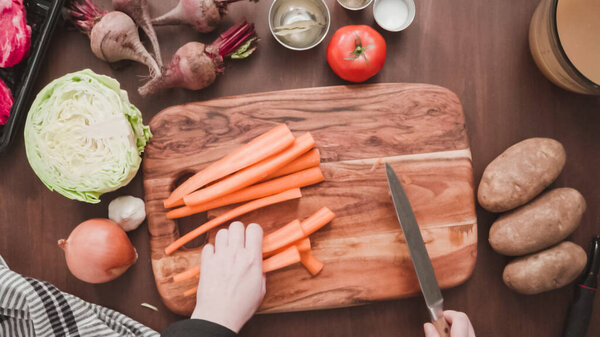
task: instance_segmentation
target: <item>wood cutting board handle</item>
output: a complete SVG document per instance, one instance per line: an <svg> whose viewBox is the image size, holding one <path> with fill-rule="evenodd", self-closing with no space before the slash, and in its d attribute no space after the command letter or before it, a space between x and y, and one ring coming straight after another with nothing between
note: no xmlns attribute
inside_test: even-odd
<svg viewBox="0 0 600 337"><path fill-rule="evenodd" d="M434 321L432 321L432 323L435 327L441 337L450 337L450 328L446 320L442 315L441 317Z"/></svg>

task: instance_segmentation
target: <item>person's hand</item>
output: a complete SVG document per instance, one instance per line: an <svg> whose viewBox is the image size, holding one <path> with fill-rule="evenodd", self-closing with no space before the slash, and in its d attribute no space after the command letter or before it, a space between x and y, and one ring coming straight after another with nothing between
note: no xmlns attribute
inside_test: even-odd
<svg viewBox="0 0 600 337"><path fill-rule="evenodd" d="M446 310L448 311L444 311L444 316L446 320L451 326L450 333L450 337L475 337L475 333L472 325L468 317L465 313L451 310ZM425 337L441 337L437 331L432 323L425 323L424 327L425 333Z"/></svg>
<svg viewBox="0 0 600 337"><path fill-rule="evenodd" d="M250 224L246 230L241 222L233 222L228 229L222 229L216 234L215 245L208 244L202 249L201 267L196 306L191 318L207 320L221 325L237 333L256 311L262 302L265 294L265 276L262 270L262 244L263 232L261 227L256 224Z"/></svg>

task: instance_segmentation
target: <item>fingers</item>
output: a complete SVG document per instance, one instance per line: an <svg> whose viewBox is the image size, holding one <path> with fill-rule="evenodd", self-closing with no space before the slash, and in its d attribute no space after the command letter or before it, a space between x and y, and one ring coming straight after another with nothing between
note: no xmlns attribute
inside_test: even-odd
<svg viewBox="0 0 600 337"><path fill-rule="evenodd" d="M229 244L228 243L228 238L229 234L227 229L222 229L217 232L217 234L215 240L215 252L218 253L222 250L226 250Z"/></svg>
<svg viewBox="0 0 600 337"><path fill-rule="evenodd" d="M228 235L228 242L229 248L234 249L240 249L244 248L245 230L244 226L241 222L237 221L231 224L229 228Z"/></svg>
<svg viewBox="0 0 600 337"><path fill-rule="evenodd" d="M448 311L444 311L444 316L447 321L451 324L451 335L464 336L474 337L474 331L468 317L465 313L451 310L446 310Z"/></svg>
<svg viewBox="0 0 600 337"><path fill-rule="evenodd" d="M254 258L260 259L262 262L262 250L263 230L258 224L252 223L246 229L246 242L245 246L246 248Z"/></svg>
<svg viewBox="0 0 600 337"><path fill-rule="evenodd" d="M201 275L209 271L212 265L212 261L214 256L214 246L211 244L207 244L203 247L202 251L201 256L200 270L201 268Z"/></svg>
<svg viewBox="0 0 600 337"><path fill-rule="evenodd" d="M432 323L425 323L424 326L425 337L440 337L436 329Z"/></svg>
<svg viewBox="0 0 600 337"><path fill-rule="evenodd" d="M203 247L201 257L201 261L206 261L206 260L211 258L214 254L214 246L211 244L207 244Z"/></svg>

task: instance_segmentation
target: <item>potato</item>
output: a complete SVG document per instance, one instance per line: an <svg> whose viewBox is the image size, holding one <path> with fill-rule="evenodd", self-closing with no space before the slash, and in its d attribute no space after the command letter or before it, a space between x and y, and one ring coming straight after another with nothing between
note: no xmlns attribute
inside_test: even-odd
<svg viewBox="0 0 600 337"><path fill-rule="evenodd" d="M570 188L557 188L543 194L529 203L502 216L495 221L490 229L489 238L490 244L495 251L501 254L512 256L524 255L547 248L563 240L573 232L578 226L586 207L585 199L577 190Z"/></svg>
<svg viewBox="0 0 600 337"><path fill-rule="evenodd" d="M562 144L555 140L547 138L531 138L522 141L510 147L490 163L484 171L478 190L478 200L481 206L490 212L502 212L510 210L522 205L532 199L556 179L564 167L566 155Z"/></svg>
<svg viewBox="0 0 600 337"><path fill-rule="evenodd" d="M503 276L504 283L513 290L522 294L536 294L565 286L574 280L581 274L587 263L587 256L583 248L578 245L567 241L565 241L555 246L540 252L523 257L517 258L509 263L504 269Z"/></svg>

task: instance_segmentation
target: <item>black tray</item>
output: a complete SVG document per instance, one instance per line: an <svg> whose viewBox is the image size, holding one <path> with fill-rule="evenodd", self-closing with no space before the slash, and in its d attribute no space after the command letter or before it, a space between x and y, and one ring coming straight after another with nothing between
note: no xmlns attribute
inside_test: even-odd
<svg viewBox="0 0 600 337"><path fill-rule="evenodd" d="M31 38L31 47L28 56L20 63L10 68L0 68L0 77L7 85L11 90L14 100L10 115L6 124L0 127L0 152L5 151L13 140L15 133L20 121L27 112L27 108L28 98L37 76L51 37L54 30L61 17L61 10L65 0L25 0L24 3L26 9L27 19L27 23L32 27Z"/></svg>

